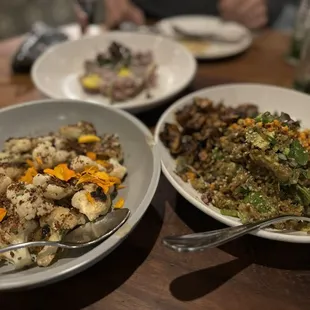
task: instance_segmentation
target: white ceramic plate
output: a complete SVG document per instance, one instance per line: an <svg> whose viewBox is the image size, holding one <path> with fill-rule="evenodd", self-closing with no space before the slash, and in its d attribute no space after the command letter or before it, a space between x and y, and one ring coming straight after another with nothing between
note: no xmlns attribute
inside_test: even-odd
<svg viewBox="0 0 310 310"><path fill-rule="evenodd" d="M83 64L86 59L92 59L101 50L105 50L113 40L124 44L133 49L137 50L151 49L158 65L158 85L151 92L152 98L146 98L145 93L125 102L112 104L114 108L119 108L127 110L131 112L138 112L149 109L164 102L184 89L192 80L196 72L196 61L190 52L180 44L172 40L159 36L144 34L117 32L107 32L106 34L63 43L57 45L49 49L38 58L33 67L31 73L32 79L37 88L45 95L51 98L58 99L66 98L71 99L78 99L110 106L109 100L101 95L91 95L84 92L79 83L78 78L83 72Z"/></svg>
<svg viewBox="0 0 310 310"><path fill-rule="evenodd" d="M81 101L61 100L45 100L35 102L25 103L0 110L0 146L9 137L46 134L57 129L63 125L76 123L81 120L92 122L99 133L118 133L124 150L124 163L128 169L128 175L125 181L126 188L119 193L125 200L125 206L131 210L131 215L127 222L114 234L106 240L94 247L78 250L74 250L61 254L61 258L49 267L36 267L20 271L13 270L12 266L3 266L0 261L0 290L4 290L39 286L64 279L85 269L107 255L125 239L139 221L150 204L158 183L160 174L160 162L157 150L150 132L142 123L131 115L123 111Z"/></svg>
<svg viewBox="0 0 310 310"><path fill-rule="evenodd" d="M197 96L206 97L217 102L223 100L224 104L234 106L244 103L253 103L257 105L261 111L271 111L286 112L296 119L302 120L303 127L310 128L310 96L288 89L272 86L256 84L232 84L207 88L191 94L179 100L167 109L160 119L156 127L155 134L155 140L158 145L161 158L163 172L175 189L188 201L205 213L219 221L229 226L241 225L238 219L220 214L219 210L211 205L206 205L201 201L200 196L189 184L182 181L175 173L175 161L170 155L168 150L164 146L159 139L159 135L162 130L165 123L170 122L175 123L174 113L184 106L192 103L192 99ZM269 239L281 241L299 243L310 243L310 236L303 232L285 233L269 229L264 229L252 234Z"/></svg>
<svg viewBox="0 0 310 310"><path fill-rule="evenodd" d="M233 43L211 42L203 45L202 47L200 43L190 44L189 49L197 59L218 59L236 55L244 51L249 48L252 42L252 36L250 31L243 26L234 22L224 22L220 19L212 16L198 15L183 15L185 16L180 16L164 19L158 22L157 25L158 30L164 35L177 40L181 38L173 31L173 26L177 26L189 32L200 33L204 33L204 30L211 32L220 32L222 36L230 38L233 37L235 38L241 36L241 40Z"/></svg>

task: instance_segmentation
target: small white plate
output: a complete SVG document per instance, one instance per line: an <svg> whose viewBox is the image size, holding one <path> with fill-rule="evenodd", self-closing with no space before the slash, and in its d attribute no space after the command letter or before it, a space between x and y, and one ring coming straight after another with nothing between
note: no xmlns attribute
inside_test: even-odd
<svg viewBox="0 0 310 310"><path fill-rule="evenodd" d="M241 224L239 219L223 215L219 211L219 210L211 205L207 205L203 203L198 192L193 189L193 187L183 181L175 172L175 160L171 157L169 152L162 143L159 138L159 134L163 130L165 122L175 123L175 112L183 108L184 106L192 103L194 97L201 97L208 98L216 102L222 101L226 106L236 106L242 103L252 103L258 106L260 111L281 112L285 112L289 114L293 117L302 121L302 125L307 128L310 128L310 96L292 90L278 87L259 84L231 84L229 85L224 85L207 88L193 93L179 100L167 109L158 122L155 132L155 141L158 145L161 158L163 172L169 181L180 194L194 206L215 219L229 226L236 226ZM263 229L253 233L254 235L268 239L296 243L310 243L310 235L303 232L297 232L287 233L275 230L267 229Z"/></svg>
<svg viewBox="0 0 310 310"><path fill-rule="evenodd" d="M116 41L125 45L134 50L143 50L150 49L154 54L155 61L158 65L158 85L151 90L152 98L147 98L144 93L132 99L125 102L113 104L112 107L123 109L135 113L150 109L164 102L168 99L174 96L188 86L195 74L197 65L195 59L187 49L173 40L159 36L146 34L119 32L115 31L96 36L84 38L55 45L42 54L33 65L31 73L32 79L36 87L45 95L54 99L77 99L111 106L108 98L100 95L85 94L77 78L83 73L84 60L94 58L98 52L105 50L112 41Z"/></svg>
<svg viewBox="0 0 310 310"><path fill-rule="evenodd" d="M162 20L157 23L157 29L164 35L179 40L182 38L174 31L173 27L176 26L194 34L215 33L220 34L221 37L234 38L242 38L235 42L212 42L207 40L204 42L200 41L184 43L194 55L197 59L218 59L236 55L244 51L249 48L252 42L252 36L250 31L240 24L233 22L225 22L218 18L217 17L200 15L186 15L182 16L178 16L165 19Z"/></svg>

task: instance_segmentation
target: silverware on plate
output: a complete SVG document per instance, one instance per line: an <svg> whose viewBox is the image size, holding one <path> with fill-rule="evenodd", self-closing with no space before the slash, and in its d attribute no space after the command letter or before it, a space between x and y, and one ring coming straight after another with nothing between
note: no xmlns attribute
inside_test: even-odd
<svg viewBox="0 0 310 310"><path fill-rule="evenodd" d="M191 234L179 236L169 236L163 238L163 244L167 247L175 251L180 252L189 252L202 251L209 248L213 248L238 238L253 231L269 226L269 225L288 220L306 221L310 222L310 216L283 215L274 218L263 220L258 222L235 226L222 229L205 232Z"/></svg>
<svg viewBox="0 0 310 310"><path fill-rule="evenodd" d="M63 248L70 249L75 249L90 246L102 241L113 234L115 232L124 224L129 217L131 211L127 208L115 210L100 218L94 222L89 222L75 229L66 235L63 240L57 242L51 241L35 241L13 244L6 247L0 248L0 254L6 252L15 250L27 247L33 247L50 246Z"/></svg>
<svg viewBox="0 0 310 310"><path fill-rule="evenodd" d="M237 38L235 37L225 36L225 37L215 32L195 33L191 32L176 25L172 25L172 28L177 35L181 36L182 39L195 40L200 41L204 40L221 43L236 43L242 40L245 37L242 35L238 36Z"/></svg>

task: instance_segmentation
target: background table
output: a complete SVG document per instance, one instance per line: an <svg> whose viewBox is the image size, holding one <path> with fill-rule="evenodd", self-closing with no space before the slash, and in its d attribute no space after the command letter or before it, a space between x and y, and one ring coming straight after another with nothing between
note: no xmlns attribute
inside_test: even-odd
<svg viewBox="0 0 310 310"><path fill-rule="evenodd" d="M179 196L162 175L158 190L151 205L141 222L124 243L111 254L95 266L72 278L46 287L24 292L0 293L0 308L7 310L11 309L36 310L46 309L131 310L186 310L257 310L297 310L310 309L310 249L308 245L288 244L247 236L223 246L200 253L180 254L170 251L161 245L162 236L220 228L224 226L200 212ZM270 31L266 31L257 37L249 51L240 56L222 61L200 63L197 75L192 85L186 92L216 84L238 82L256 82L291 87L294 69L283 61L288 47L289 37ZM34 88L28 76L11 76L9 67L10 59L20 40L19 38L0 42L0 107L41 97ZM160 108L155 111L138 116L152 128L164 108Z"/></svg>

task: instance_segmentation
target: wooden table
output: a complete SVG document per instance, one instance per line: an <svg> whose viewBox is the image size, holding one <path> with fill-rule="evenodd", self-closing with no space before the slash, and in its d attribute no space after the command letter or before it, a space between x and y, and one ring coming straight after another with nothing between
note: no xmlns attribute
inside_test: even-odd
<svg viewBox="0 0 310 310"><path fill-rule="evenodd" d="M288 244L247 236L221 247L200 253L188 254L180 254L172 252L161 245L161 237L172 234L180 234L224 227L223 225L203 214L180 197L163 176L155 197L143 219L126 241L110 255L95 266L80 274L65 281L42 288L24 292L0 293L0 308L6 310L10 309L37 310L42 309L145 310L149 309L158 310L260 310L293 310L310 309L310 253L308 245ZM201 63L191 90L214 84L237 82L259 82L290 87L294 70L282 60L288 47L289 37L270 31L266 31L256 38L254 44L249 51L237 57L223 61ZM38 98L39 94L34 88L28 76L11 76L9 68L10 58L19 41L15 39L0 43L0 107ZM153 126L163 109L140 116L149 126Z"/></svg>

